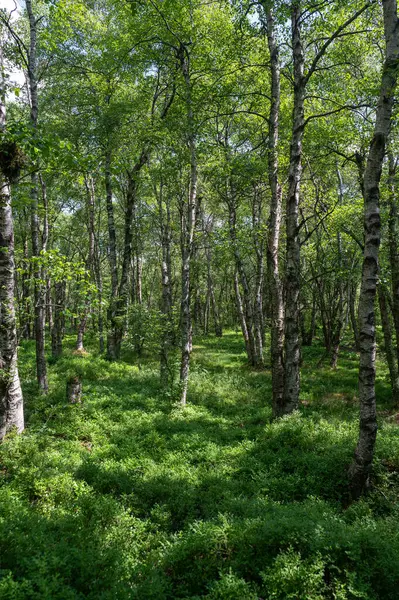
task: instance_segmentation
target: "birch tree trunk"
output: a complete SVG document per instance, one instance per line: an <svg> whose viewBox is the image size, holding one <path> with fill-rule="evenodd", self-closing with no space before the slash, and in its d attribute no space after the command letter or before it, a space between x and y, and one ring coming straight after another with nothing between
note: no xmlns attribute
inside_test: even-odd
<svg viewBox="0 0 399 600"><path fill-rule="evenodd" d="M95 194L94 185L92 177L85 177L86 199L87 224L88 232L88 254L86 262L86 269L92 279L95 279L95 267L94 265L95 259ZM77 337L75 349L79 352L84 352L84 336L90 311L90 296L86 291L85 305L78 326Z"/></svg>
<svg viewBox="0 0 399 600"><path fill-rule="evenodd" d="M268 175L271 192L271 199L267 248L267 258L270 292L271 326L271 348L273 415L277 417L283 414L284 367L284 307L283 288L280 276L278 255L279 251L280 233L282 210L282 190L279 182L278 171L279 166L278 155L280 96L280 68L279 49L276 41L273 12L269 8L266 12L267 24L267 34L271 65L271 102L269 120L268 167Z"/></svg>
<svg viewBox="0 0 399 600"><path fill-rule="evenodd" d="M396 162L393 155L391 151L388 153L389 161L389 210L388 233L388 240L390 264L391 268L392 292L392 312L396 338L396 362L399 367L399 252L398 213L397 182L397 160Z"/></svg>
<svg viewBox="0 0 399 600"><path fill-rule="evenodd" d="M45 288L42 282L42 270L38 266L34 275L34 323L36 346L36 363L37 379L39 387L45 394L48 390L47 369L45 354ZM28 55L28 79L31 109L30 114L30 118L34 133L37 136L38 108L37 77L37 62L36 58L37 38L37 21L33 12L31 0L26 0L26 6L29 22L29 27L30 41ZM38 175L36 170L34 169L31 176L31 223L32 245L32 257L40 257L39 225L38 208Z"/></svg>
<svg viewBox="0 0 399 600"><path fill-rule="evenodd" d="M360 350L359 331L358 325L358 321L356 307L357 285L356 283L351 283L349 291L349 312L352 329L354 338L355 348L358 352Z"/></svg>
<svg viewBox="0 0 399 600"><path fill-rule="evenodd" d="M361 289L359 303L360 353L359 382L360 419L359 437L354 458L349 470L349 478L350 492L353 499L359 498L368 485L373 460L377 429L375 385L375 364L376 346L375 323L375 297L377 288L379 267L378 256L381 232L379 203L380 193L379 186L387 139L390 129L395 90L398 76L399 56L399 25L396 0L382 0L386 50L386 56L383 69L373 137L370 146L364 176L364 227L365 239Z"/></svg>
<svg viewBox="0 0 399 600"><path fill-rule="evenodd" d="M293 2L291 15L294 74L294 99L292 133L291 141L288 192L286 212L286 271L285 290L286 294L285 317L285 364L283 404L281 408L281 414L288 414L295 410L299 403L300 375L299 303L300 281L300 242L298 232L298 217L302 168L302 144L304 129L304 106L306 86L304 75L304 54L301 37L301 2Z"/></svg>
<svg viewBox="0 0 399 600"><path fill-rule="evenodd" d="M168 197L164 198L163 189L163 182L161 181L158 197L158 204L162 253L161 271L162 291L162 303L161 307L163 318L160 348L160 379L162 387L166 387L171 383L172 374L169 362L169 354L173 339L173 333L172 328L173 324L172 309L173 305L172 284L171 240L171 224L170 201ZM164 211L163 206L164 202L166 206Z"/></svg>
<svg viewBox="0 0 399 600"><path fill-rule="evenodd" d="M59 358L62 354L62 347L65 324L65 295L66 281L59 281L55 283L54 300L54 321L51 334L52 358Z"/></svg>
<svg viewBox="0 0 399 600"><path fill-rule="evenodd" d="M108 310L107 356L107 360L117 360L117 347L115 337L116 300L118 291L118 275L117 262L116 239L116 233L114 215L112 186L111 173L111 153L108 148L105 158L105 176L106 198L107 219L108 231L108 254L111 278L111 298Z"/></svg>
<svg viewBox="0 0 399 600"><path fill-rule="evenodd" d="M387 298L387 292L382 282L380 282L378 286L378 296L381 320L384 338L385 353L389 371L392 394L392 398L395 405L399 407L399 387L398 370L396 358L396 354L393 347L393 339L390 315L389 304Z"/></svg>
<svg viewBox="0 0 399 600"><path fill-rule="evenodd" d="M259 192L255 188L253 202L253 236L256 259L256 270L255 283L254 306L253 310L254 318L254 334L255 354L257 358L257 368L263 367L263 344L264 334L263 311L263 298L262 293L264 277L264 243L261 231L261 200Z"/></svg>
<svg viewBox="0 0 399 600"><path fill-rule="evenodd" d="M249 339L248 330L246 319L244 311L242 299L239 287L239 283L238 274L236 270L234 277L234 286L236 302L237 310L240 322L242 333L244 340L245 345L248 358L251 356L251 348Z"/></svg>
<svg viewBox="0 0 399 600"><path fill-rule="evenodd" d="M242 288L242 297L239 288L235 283L236 300L239 313L242 309L244 317L246 334L244 335L243 321L240 314L241 324L245 342L249 364L256 367L260 365L255 342L254 331L254 323L253 306L251 296L250 288L239 249L238 244L236 228L236 201L234 191L232 191L231 196L228 201L229 211L229 230L230 238L234 255L236 271L240 283Z"/></svg>
<svg viewBox="0 0 399 600"><path fill-rule="evenodd" d="M180 384L181 388L180 401L182 406L186 405L191 350L192 346L192 332L190 307L191 301L190 271L197 209L197 191L198 173L196 139L194 124L194 118L191 89L192 85L190 69L190 55L186 46L182 44L179 53L180 65L185 84L187 115L187 139L190 156L190 175L188 200L182 215L182 241L181 245L182 261L181 306L181 353Z"/></svg>
<svg viewBox="0 0 399 600"><path fill-rule="evenodd" d="M0 441L2 441L5 435L15 427L19 433L24 429L23 400L18 371L17 358L17 337L14 298L14 291L15 281L13 216L12 218L10 184L0 169L0 311ZM0 45L0 133L4 133L6 124L5 91L2 50Z"/></svg>
<svg viewBox="0 0 399 600"><path fill-rule="evenodd" d="M29 261L28 239L26 237L23 242L23 262L22 287L22 311L21 334L23 339L27 340L31 338L31 308L30 285L30 273L31 265Z"/></svg>

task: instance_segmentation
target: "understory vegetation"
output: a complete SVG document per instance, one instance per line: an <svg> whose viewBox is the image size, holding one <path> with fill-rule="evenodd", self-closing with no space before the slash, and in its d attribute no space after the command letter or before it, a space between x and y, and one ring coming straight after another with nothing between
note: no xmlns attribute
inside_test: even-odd
<svg viewBox="0 0 399 600"><path fill-rule="evenodd" d="M298 412L272 422L270 368L260 371L249 370L241 335L230 330L223 338L197 338L193 351L189 404L184 409L159 387L159 362L143 355L139 369L128 349L119 362L109 363L99 355L95 341L87 338L87 354L75 354L73 336L67 338L64 356L49 367L50 392L47 397L36 393L34 342L24 342L19 353L25 403L27 430L20 436L10 434L0 448L0 597L4 599L99 600L201 598L228 600L282 599L397 600L399 575L399 511L397 501L399 486L399 438L386 367L381 363L376 384L379 420L373 486L362 500L348 507L346 475L356 441L358 428L357 378L358 354L344 348L337 370L319 364L325 349L319 344L303 349L301 404ZM83 404L70 405L65 399L65 383L70 373L79 374L83 382Z"/></svg>

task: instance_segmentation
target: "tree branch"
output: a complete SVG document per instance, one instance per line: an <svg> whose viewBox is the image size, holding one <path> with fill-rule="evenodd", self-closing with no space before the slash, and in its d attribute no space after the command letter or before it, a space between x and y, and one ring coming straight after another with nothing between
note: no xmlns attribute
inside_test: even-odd
<svg viewBox="0 0 399 600"><path fill-rule="evenodd" d="M317 53L313 60L308 72L304 78L306 85L312 75L315 71L318 64L320 60L325 54L327 50L334 40L341 36L342 32L364 12L371 6L375 3L375 0L371 0L360 9L339 27L325 42Z"/></svg>

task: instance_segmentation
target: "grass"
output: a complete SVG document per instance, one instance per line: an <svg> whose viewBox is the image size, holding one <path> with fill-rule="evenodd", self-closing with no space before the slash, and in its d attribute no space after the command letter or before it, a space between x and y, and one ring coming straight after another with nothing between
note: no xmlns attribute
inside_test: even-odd
<svg viewBox="0 0 399 600"><path fill-rule="evenodd" d="M221 339L200 339L194 349L188 407L182 411L159 388L157 363L146 358L139 370L130 356L115 365L104 361L90 345L88 356L74 356L70 348L50 369L50 393L47 398L37 394L34 376L34 349L31 343L21 347L20 360L26 406L27 430L21 437L11 435L0 448L0 599L116 600L173 598L223 600L287 599L300 600L338 599L398 600L399 578L399 448L398 423L390 418L389 389L385 367L381 365L377 386L380 420L373 488L368 496L345 511L346 472L357 439L357 355L344 351L337 370L316 367L324 350L317 346L304 349L300 412L278 422L271 422L271 371L252 371L247 368L240 335L230 332ZM83 406L67 405L65 398L66 379L77 372L83 377Z"/></svg>

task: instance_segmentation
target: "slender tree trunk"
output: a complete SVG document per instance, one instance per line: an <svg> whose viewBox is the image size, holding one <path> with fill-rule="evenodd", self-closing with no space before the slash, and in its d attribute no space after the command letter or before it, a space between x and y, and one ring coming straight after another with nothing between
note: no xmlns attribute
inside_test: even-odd
<svg viewBox="0 0 399 600"><path fill-rule="evenodd" d="M236 229L236 203L234 191L228 203L229 209L229 230L234 256L236 269L242 289L243 296L241 301L239 297L241 298L241 294L237 295L237 288L235 285L237 303L237 307L240 304L244 312L246 325L246 333L247 339L244 338L246 346L249 364L256 367L260 366L259 357L257 356L254 332L254 322L253 307L250 288L239 250Z"/></svg>
<svg viewBox="0 0 399 600"><path fill-rule="evenodd" d="M207 311L206 328L204 327L205 333L207 334L209 330L209 322L211 307L212 309L216 337L222 337L222 328L219 311L216 299L212 274L212 253L210 235L212 231L213 225L212 219L209 219L208 225L205 227L206 237L206 247L207 269Z"/></svg>
<svg viewBox="0 0 399 600"><path fill-rule="evenodd" d="M137 248L136 261L135 260L136 268L136 298L137 304L141 305L143 303L142 292L142 258L140 254L140 250L141 249Z"/></svg>
<svg viewBox="0 0 399 600"><path fill-rule="evenodd" d="M115 339L116 317L116 302L118 291L118 276L117 261L116 238L116 233L114 216L111 170L111 152L107 150L105 158L105 175L106 201L108 232L109 242L108 251L111 279L111 298L108 310L107 360L115 360L118 358L117 349L117 340Z"/></svg>
<svg viewBox="0 0 399 600"><path fill-rule="evenodd" d="M59 281L55 283L54 290L55 297L54 308L54 321L51 336L52 354L53 358L59 358L62 354L63 337L65 328L65 281Z"/></svg>
<svg viewBox="0 0 399 600"><path fill-rule="evenodd" d="M254 332L255 354L257 358L257 367L263 367L263 341L264 335L263 312L263 298L262 294L264 275L264 245L263 236L261 232L261 199L258 190L255 190L253 201L253 234L256 259L255 293L253 313L254 315Z"/></svg>
<svg viewBox="0 0 399 600"><path fill-rule="evenodd" d="M397 406L399 406L399 388L398 369L396 359L396 354L394 350L392 340L393 340L391 322L389 312L389 304L386 296L387 292L384 288L384 285L380 282L378 286L378 296L381 320L384 338L385 353L389 370L393 402Z"/></svg>
<svg viewBox="0 0 399 600"><path fill-rule="evenodd" d="M39 174L39 179L42 192L43 216L42 245L42 252L47 252L49 248L50 240L49 208L48 204L47 187L41 174ZM42 271L42 280L44 281L45 289L44 293L45 301L45 321L47 321L49 335L51 335L53 324L53 315L51 297L51 282L49 274L44 268Z"/></svg>
<svg viewBox="0 0 399 600"><path fill-rule="evenodd" d="M218 306L216 299L213 283L211 280L211 287L210 291L211 295L211 302L214 320L215 332L216 337L223 337L223 327Z"/></svg>
<svg viewBox="0 0 399 600"><path fill-rule="evenodd" d="M356 307L356 298L357 286L354 282L350 285L349 296L349 306L350 320L354 337L355 349L360 352L359 330L358 327L358 321Z"/></svg>
<svg viewBox="0 0 399 600"><path fill-rule="evenodd" d="M116 357L120 357L121 344L125 328L126 317L128 301L128 292L129 270L131 265L132 255L133 233L134 218L136 210L138 183L139 174L148 161L149 157L149 151L145 147L133 168L128 174L128 184L126 198L124 238L124 248L121 275L116 302L116 321L114 329L114 334ZM141 282L141 260L137 260L137 264L140 265L140 272L137 273L137 281L138 301L140 305L142 301Z"/></svg>
<svg viewBox="0 0 399 600"><path fill-rule="evenodd" d="M333 369L337 368L338 359L341 340L344 331L345 317L345 283L342 274L344 261L342 247L342 237L340 232L337 232L337 239L338 271L338 303L336 319L332 337L331 360L330 364ZM342 177L339 169L337 167L337 173L339 185L339 205L341 206L343 202L344 190Z"/></svg>
<svg viewBox="0 0 399 600"><path fill-rule="evenodd" d="M284 392L282 414L290 413L298 407L299 401L300 377L299 306L300 278L300 242L298 232L298 217L302 168L302 142L304 130L304 105L306 86L304 75L304 56L301 38L301 7L300 2L293 2L292 7L292 39L294 70L294 94L293 125L290 152L289 185L287 201L286 232L286 281L285 334L285 367Z"/></svg>
<svg viewBox="0 0 399 600"><path fill-rule="evenodd" d="M282 190L279 182L278 171L279 166L278 155L280 96L280 68L279 49L276 41L274 19L272 11L268 9L266 14L267 18L267 33L271 64L271 102L269 120L268 169L269 184L271 191L271 198L267 252L267 258L270 292L271 326L271 354L272 376L273 414L276 417L283 414L284 366L284 307L283 288L280 276L278 255L279 251L280 233L282 210Z"/></svg>
<svg viewBox="0 0 399 600"><path fill-rule="evenodd" d="M88 252L86 263L86 269L91 278L95 280L95 268L94 264L95 260L95 196L94 183L92 177L85 177L85 181L87 205L87 224L89 237ZM77 352L84 352L84 335L86 330L88 318L90 313L90 294L86 292L85 304L78 324L77 337L75 348Z"/></svg>
<svg viewBox="0 0 399 600"><path fill-rule="evenodd" d="M98 293L98 323L99 341L99 345L100 353L103 354L105 349L104 336L104 329L103 306L102 308L103 300L103 285L101 267L101 263L98 246L97 245L95 255L95 265L96 273L95 271L97 289Z"/></svg>
<svg viewBox="0 0 399 600"><path fill-rule="evenodd" d="M396 0L383 0L384 28L386 47L386 56L383 68L379 100L376 112L376 118L373 137L371 142L364 175L364 228L365 238L361 290L359 304L360 344L359 392L360 408L360 423L359 438L352 464L349 470L350 490L353 499L358 498L367 487L371 470L377 431L375 384L375 360L376 348L375 325L375 300L378 278L378 253L380 242L380 216L379 203L380 191L379 187L386 144L391 122L395 88L397 83L399 60L399 25Z"/></svg>
<svg viewBox="0 0 399 600"><path fill-rule="evenodd" d="M181 353L180 384L181 388L180 401L182 406L186 406L191 351L192 347L192 329L190 305L191 301L190 268L193 249L194 235L197 207L197 191L198 173L196 139L194 127L194 117L192 101L192 86L190 68L190 58L189 51L185 45L181 45L179 54L180 64L186 88L187 126L187 139L190 155L190 170L189 193L188 201L182 212L182 242L181 246L182 260L181 293Z"/></svg>
<svg viewBox="0 0 399 600"><path fill-rule="evenodd" d="M34 316L35 314L34 324L36 344L36 363L37 379L39 387L46 394L48 390L47 373L47 369L45 353L45 288L42 283L42 269L38 266L34 273ZM34 135L37 135L38 108L36 55L37 37L37 22L32 9L32 4L31 0L26 0L26 6L29 22L30 42L28 56L28 78L30 97L31 110L30 115L31 123L34 131ZM38 173L34 170L31 176L31 222L32 244L32 253L33 257L40 257L38 205Z"/></svg>
<svg viewBox="0 0 399 600"><path fill-rule="evenodd" d="M168 196L164 197L163 190L163 182L161 181L158 197L158 205L162 253L161 270L162 292L162 299L161 310L163 317L160 348L160 381L162 386L166 387L171 383L173 375L169 362L169 355L173 340L173 320L172 311L173 305L172 282L171 243L171 222L170 201ZM165 211L163 206L165 203Z"/></svg>
<svg viewBox="0 0 399 600"><path fill-rule="evenodd" d="M396 188L397 180L397 164L391 151L388 152L389 161L389 209L388 232L388 240L392 287L392 312L394 324L396 340L396 361L399 366L399 245L398 222L398 201Z"/></svg>
<svg viewBox="0 0 399 600"><path fill-rule="evenodd" d="M239 283L238 274L236 270L234 278L234 286L236 302L237 310L240 322L242 333L244 340L247 356L250 357L251 355L251 350L246 319L244 311L242 299L239 287Z"/></svg>
<svg viewBox="0 0 399 600"><path fill-rule="evenodd" d="M0 309L0 442L8 432L15 428L20 432L24 429L23 400L18 371L17 358L17 350L18 346L14 302L14 291L15 281L13 216L12 218L10 185L0 169ZM0 133L4 133L6 125L5 90L2 49L0 45Z"/></svg>
<svg viewBox="0 0 399 600"><path fill-rule="evenodd" d="M23 339L28 340L31 336L31 313L30 282L30 272L31 266L29 260L28 241L25 237L23 244L23 264L22 287L22 297L21 306L22 310L21 329L21 335Z"/></svg>

